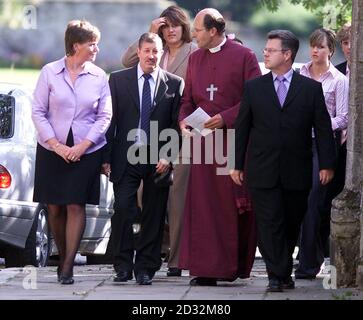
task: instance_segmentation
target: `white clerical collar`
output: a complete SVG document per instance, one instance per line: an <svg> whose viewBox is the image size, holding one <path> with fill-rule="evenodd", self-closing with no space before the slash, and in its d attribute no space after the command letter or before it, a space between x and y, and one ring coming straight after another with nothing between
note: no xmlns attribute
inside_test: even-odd
<svg viewBox="0 0 363 320"><path fill-rule="evenodd" d="M222 46L226 43L227 39L228 38L224 37L224 40L217 46L213 48L209 48L209 50L211 53L215 53L220 51Z"/></svg>

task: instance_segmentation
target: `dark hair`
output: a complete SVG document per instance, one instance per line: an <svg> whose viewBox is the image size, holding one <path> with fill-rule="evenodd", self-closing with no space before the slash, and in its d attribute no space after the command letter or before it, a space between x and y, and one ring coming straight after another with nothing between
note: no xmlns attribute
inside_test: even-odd
<svg viewBox="0 0 363 320"><path fill-rule="evenodd" d="M344 41L349 40L351 37L351 23L347 23L343 25L343 26L338 32L336 36L337 36L337 40L341 43Z"/></svg>
<svg viewBox="0 0 363 320"><path fill-rule="evenodd" d="M309 40L310 46L312 47L321 45L323 43L324 39L326 39L328 47L331 53L331 54L330 58L334 54L335 50L335 43L336 39L335 34L333 31L327 29L321 28L316 30L310 35Z"/></svg>
<svg viewBox="0 0 363 320"><path fill-rule="evenodd" d="M294 61L299 48L299 41L298 39L291 31L287 30L272 30L267 34L267 38L270 39L280 39L281 41L282 50L290 50L291 52L291 59L293 63Z"/></svg>
<svg viewBox="0 0 363 320"><path fill-rule="evenodd" d="M144 42L153 43L160 43L162 49L162 41L160 37L156 34L151 32L147 32L147 33L142 34L139 39L138 44L139 49L141 49L142 45Z"/></svg>
<svg viewBox="0 0 363 320"><path fill-rule="evenodd" d="M216 28L218 34L220 35L224 33L225 31L225 21L223 17L219 16L217 17L212 15L208 13L206 13L204 17L204 26L207 30L211 30L213 27Z"/></svg>
<svg viewBox="0 0 363 320"><path fill-rule="evenodd" d="M71 56L75 54L74 45L76 43L82 44L91 41L99 41L100 37L100 32L98 28L94 26L86 20L73 20L68 23L65 33L65 50L67 56Z"/></svg>
<svg viewBox="0 0 363 320"><path fill-rule="evenodd" d="M160 17L164 17L170 21L170 23L176 26L181 26L182 28L182 35L181 40L185 43L190 43L192 40L191 35L189 18L187 15L180 7L173 5L174 6L170 6L163 11L160 15ZM162 40L164 45L165 45L165 39L163 38L162 31L163 27L162 26L159 30L158 34Z"/></svg>

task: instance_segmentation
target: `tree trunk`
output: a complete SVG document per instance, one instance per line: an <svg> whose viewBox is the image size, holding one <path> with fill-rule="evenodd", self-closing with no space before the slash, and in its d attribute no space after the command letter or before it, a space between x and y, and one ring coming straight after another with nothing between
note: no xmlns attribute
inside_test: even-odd
<svg viewBox="0 0 363 320"><path fill-rule="evenodd" d="M354 286L358 285L363 288L363 220L361 212L363 207L362 189L363 185L363 0L353 0L352 31L352 62L350 80L349 117L348 129L347 162L345 187L343 191L333 202L331 222L331 265L335 267L337 276L336 282L338 287Z"/></svg>

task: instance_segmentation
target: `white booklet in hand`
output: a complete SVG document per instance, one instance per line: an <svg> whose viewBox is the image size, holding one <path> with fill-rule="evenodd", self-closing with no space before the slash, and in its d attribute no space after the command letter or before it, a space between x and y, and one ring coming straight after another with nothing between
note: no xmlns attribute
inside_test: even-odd
<svg viewBox="0 0 363 320"><path fill-rule="evenodd" d="M200 133L201 135L206 136L211 133L213 132L213 130L205 128L204 127L204 123L210 119L211 118L202 108L198 107L194 112L184 119L184 120L188 126L190 126Z"/></svg>

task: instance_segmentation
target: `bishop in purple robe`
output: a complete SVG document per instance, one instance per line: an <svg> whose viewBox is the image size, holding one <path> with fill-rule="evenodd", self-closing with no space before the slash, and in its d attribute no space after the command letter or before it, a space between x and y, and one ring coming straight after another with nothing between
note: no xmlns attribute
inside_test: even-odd
<svg viewBox="0 0 363 320"><path fill-rule="evenodd" d="M213 286L217 284L217 280L226 280L233 281L239 277L248 278L254 262L256 246L255 222L248 194L244 186L236 188L236 186L228 175L217 175L217 168L221 167L214 158L212 164L202 163L205 158L205 138L201 137L201 164L196 164L193 156L185 206L183 232L180 250L179 268L188 270L195 278L191 280L190 285L202 285ZM223 130L223 152L227 151L227 129L232 129L240 107L241 98L245 81L255 78L261 74L255 54L249 49L237 42L226 38L225 33L225 22L221 14L216 9L204 9L195 16L193 35L200 49L191 54L188 65L185 90L183 95L179 117L181 131L188 136L190 132L184 119L200 107L212 118L205 123L206 128Z"/></svg>

